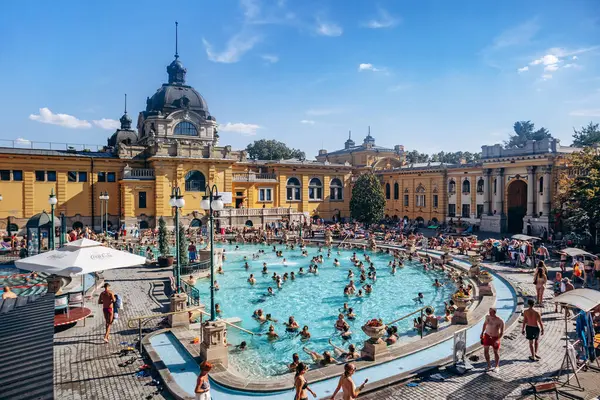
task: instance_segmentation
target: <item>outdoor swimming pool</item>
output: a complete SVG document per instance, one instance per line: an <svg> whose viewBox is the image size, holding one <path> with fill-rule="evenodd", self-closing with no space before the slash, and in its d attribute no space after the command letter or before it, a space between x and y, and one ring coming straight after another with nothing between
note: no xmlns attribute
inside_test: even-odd
<svg viewBox="0 0 600 400"><path fill-rule="evenodd" d="M301 360L310 361L310 357L301 350L305 346L320 353L334 350L328 341L346 349L351 342L360 349L367 337L360 328L369 319L380 318L387 322L409 313L424 305L432 305L438 315L444 312L443 302L448 300L455 289L455 285L446 280L441 272L425 272L419 263L408 262L392 276L388 263L393 257L383 253L368 253L376 268L378 280L374 283L368 279L366 283L373 283L373 293L360 298L344 296L343 289L348 283L348 269L355 273L354 282L358 287L360 271L351 263L352 251L333 249L329 259L325 247L321 254L317 247L307 246L308 257L302 257L300 249L286 250L284 245L277 246L287 261L285 266L282 258L276 256L271 246L240 245L237 251L234 246L224 246L226 257L223 269L225 273L216 277L220 287L215 300L223 310L221 317L241 317L241 326L255 333L265 333L271 323L260 324L252 316L253 311L260 308L279 322L272 324L279 335L279 340L270 341L264 336L249 336L232 329L228 329L228 341L234 345L246 340L249 348L243 352L230 351L230 361L242 375L266 377L285 373L294 353L299 353ZM348 321L353 334L349 340L342 340L334 325L340 309L346 301L358 317L353 321ZM311 335L310 341L302 341L297 333L287 333L284 324L292 314L301 327L308 324ZM324 261L319 267L319 274L297 275L300 267L307 271L312 257L323 254ZM283 283L282 289L278 290L272 276L275 271L279 276L293 271L297 274L296 280ZM397 323L399 331L404 337L417 335L412 328L412 317ZM209 279L197 281L202 303L209 304ZM439 289L432 286L435 277L447 284ZM420 291L424 296L423 305L418 304L413 300ZM252 261L252 254L257 253L260 248L266 252L257 260ZM258 282L253 286L246 282L251 272ZM263 261L267 263L268 274L261 274ZM273 287L275 296L266 296L268 287ZM244 257L248 257L249 271L244 268ZM333 264L336 257L342 265L336 268ZM358 252L357 257L364 262L363 252Z"/></svg>

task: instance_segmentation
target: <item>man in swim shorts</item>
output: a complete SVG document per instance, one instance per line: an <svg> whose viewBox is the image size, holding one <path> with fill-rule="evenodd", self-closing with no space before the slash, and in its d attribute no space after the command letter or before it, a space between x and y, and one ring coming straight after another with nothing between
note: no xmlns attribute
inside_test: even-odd
<svg viewBox="0 0 600 400"><path fill-rule="evenodd" d="M487 364L487 371L491 370L490 355L490 347L493 348L495 359L495 366L493 370L495 372L499 372L499 367L500 357L499 352L501 339L504 332L504 321L496 315L496 308L489 308L489 316L486 316L481 335L481 342L484 347L484 353Z"/></svg>
<svg viewBox="0 0 600 400"><path fill-rule="evenodd" d="M106 329L104 337L104 342L108 343L111 326L113 322L114 318L114 306L116 299L114 293L110 290L110 286L108 282L106 282L103 287L104 287L104 291L100 293L98 304L102 304L103 308L103 312L105 320L105 325Z"/></svg>
<svg viewBox="0 0 600 400"><path fill-rule="evenodd" d="M539 336L544 334L544 328L540 313L533 308L535 303L533 299L528 299L528 306L530 307L523 312L523 317L522 334L526 334L526 338L529 340L529 344L531 355L529 358L532 361L538 361L541 357L537 355L538 347L538 340Z"/></svg>

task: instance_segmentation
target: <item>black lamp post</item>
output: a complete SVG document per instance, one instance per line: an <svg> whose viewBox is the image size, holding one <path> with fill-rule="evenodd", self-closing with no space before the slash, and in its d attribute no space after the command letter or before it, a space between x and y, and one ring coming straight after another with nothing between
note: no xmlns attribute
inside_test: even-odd
<svg viewBox="0 0 600 400"><path fill-rule="evenodd" d="M57 203L57 199L54 193L54 189L52 189L50 194L49 197L48 201L51 207L51 230L49 236L49 250L54 250L55 248L55 222L54 217L55 219L54 212L55 206Z"/></svg>
<svg viewBox="0 0 600 400"><path fill-rule="evenodd" d="M209 220L210 230L209 235L210 257L210 274L211 284L210 288L211 306L211 311L210 313L211 317L210 321L215 321L216 317L215 306L214 267L214 220L213 211L220 211L223 209L224 205L218 192L216 184L211 187L207 185L204 192L209 194L203 196L201 203L201 208L209 212Z"/></svg>
<svg viewBox="0 0 600 400"><path fill-rule="evenodd" d="M179 293L180 287L180 275L181 261L179 247L180 238L179 237L179 209L185 207L185 201L182 195L179 187L174 187L169 201L170 206L175 208L175 220L176 254L176 268L174 272L175 273L176 287L176 293Z"/></svg>

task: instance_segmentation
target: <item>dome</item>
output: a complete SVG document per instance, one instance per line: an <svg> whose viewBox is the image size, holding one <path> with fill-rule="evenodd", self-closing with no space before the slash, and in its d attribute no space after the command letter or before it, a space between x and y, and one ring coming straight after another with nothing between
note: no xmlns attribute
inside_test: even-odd
<svg viewBox="0 0 600 400"><path fill-rule="evenodd" d="M184 85L163 84L152 97L147 99L147 104L146 111L149 112L153 111L168 114L179 109L188 109L200 113L203 117L208 117L208 107L206 102L202 96L192 87Z"/></svg>

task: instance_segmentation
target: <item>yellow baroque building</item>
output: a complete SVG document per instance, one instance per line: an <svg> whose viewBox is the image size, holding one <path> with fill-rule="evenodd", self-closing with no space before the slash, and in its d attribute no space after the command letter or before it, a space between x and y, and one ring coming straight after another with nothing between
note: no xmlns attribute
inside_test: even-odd
<svg viewBox="0 0 600 400"><path fill-rule="evenodd" d="M56 214L64 216L67 228L89 226L100 231L102 215L107 215L107 226L155 227L159 218L164 216L171 226L174 212L168 203L174 188L179 188L186 204L180 212L182 223L196 228L206 222L200 203L206 187L215 185L225 196L227 208L219 213L219 226L259 226L280 220L303 221L315 218L338 220L348 218L352 184L358 175L366 171L374 171L381 179L386 198L386 215L391 218L401 218L436 223L459 218L491 232L524 232L529 221L533 232L538 234L552 225L550 212L554 177L562 155L575 149L561 146L556 138L529 142L523 149L505 149L499 145L482 147L482 159L479 163L453 165L437 163L407 164L403 146L397 144L392 148L377 146L370 130L360 146L349 137L343 149L331 152L321 149L315 160L249 160L245 151L233 151L230 146L219 146L218 126L203 97L185 81L186 71L176 54L175 60L167 67L168 79L146 102L146 109L138 114L136 130L126 110L120 120L121 126L108 140L107 146L97 150L68 148L61 150L9 147L0 147L0 230L21 231L30 217L50 209L48 198L52 191L57 197ZM99 199L99 195L108 195L108 201Z"/></svg>

